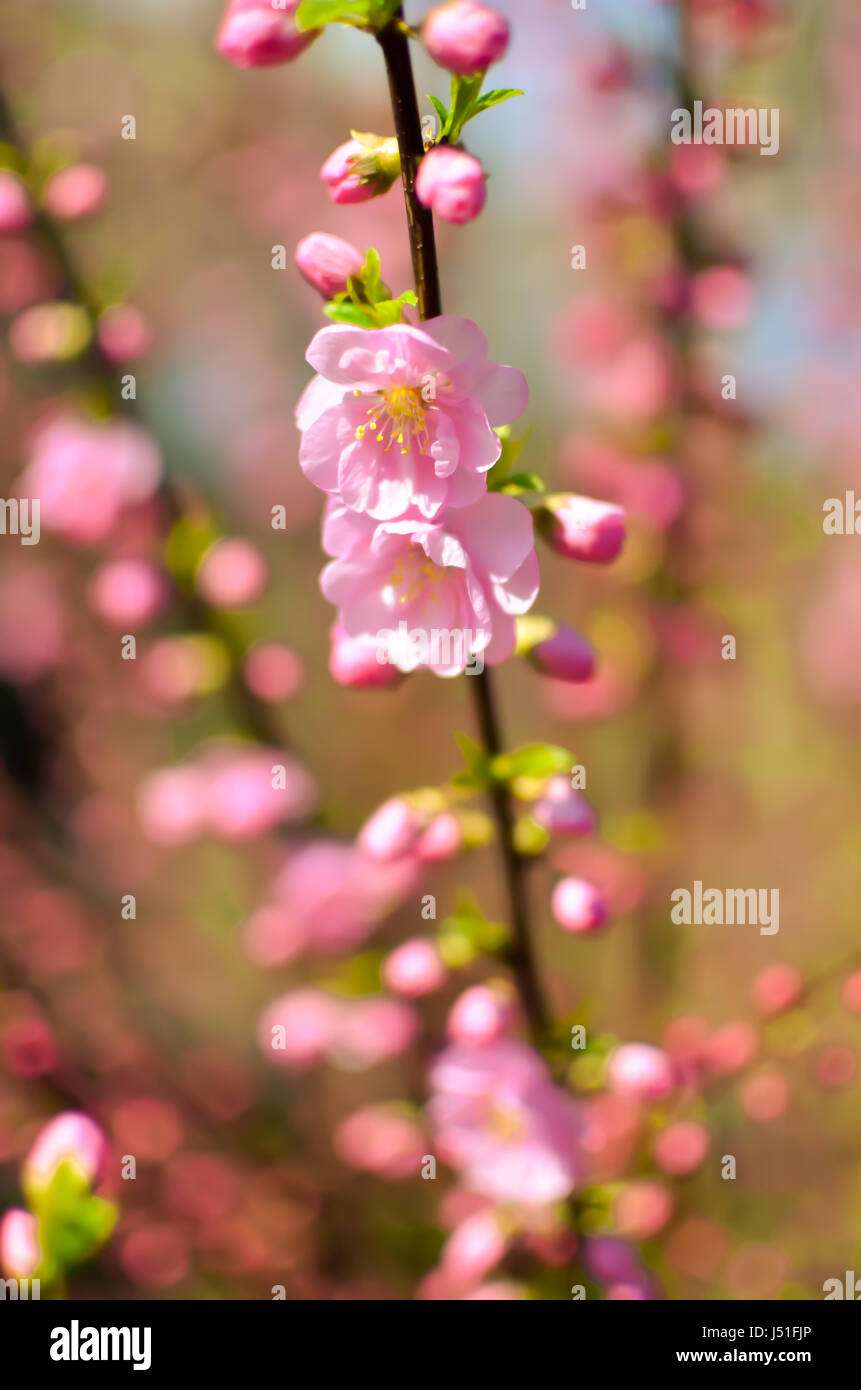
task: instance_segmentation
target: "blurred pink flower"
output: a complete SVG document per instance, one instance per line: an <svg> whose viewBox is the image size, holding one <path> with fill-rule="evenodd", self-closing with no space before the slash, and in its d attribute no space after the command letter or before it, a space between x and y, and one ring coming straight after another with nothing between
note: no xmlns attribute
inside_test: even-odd
<svg viewBox="0 0 861 1390"><path fill-rule="evenodd" d="M430 1071L431 1098L428 1110L441 1157L458 1170L465 1185L499 1202L513 1202L528 1207L561 1200L571 1193L583 1174L580 1147L582 1124L575 1101L553 1085L547 1067L537 1053L520 1042L504 1041L485 1047L450 1046L437 1058Z"/></svg>
<svg viewBox="0 0 861 1390"><path fill-rule="evenodd" d="M415 938L401 944L385 958L382 968L382 981L394 993L408 998L419 997L437 990L445 983L447 973L437 948L433 942L426 938Z"/></svg>
<svg viewBox="0 0 861 1390"><path fill-rule="evenodd" d="M104 1131L88 1116L82 1112L67 1111L61 1113L43 1127L25 1158L22 1167L22 1182L25 1192L37 1197L50 1185L58 1168L65 1163L69 1163L82 1183L90 1187L95 1185L104 1172L108 1155L108 1144Z"/></svg>
<svg viewBox="0 0 861 1390"><path fill-rule="evenodd" d="M533 805L533 817L548 830L554 833L569 835L586 835L594 831L596 824L595 812L582 792L572 787L568 778L562 774L549 779L540 798Z"/></svg>
<svg viewBox="0 0 861 1390"><path fill-rule="evenodd" d="M472 985L461 994L451 1009L447 1024L447 1035L452 1042L473 1047L489 1046L498 1042L511 1031L516 1015L514 1000L509 985Z"/></svg>
<svg viewBox="0 0 861 1390"><path fill-rule="evenodd" d="M99 568L93 576L90 587L90 597L94 611L108 623L124 631L143 626L153 621L163 610L170 596L170 589L166 574L148 561L129 559L109 562Z"/></svg>
<svg viewBox="0 0 861 1390"><path fill-rule="evenodd" d="M256 603L265 589L267 574L265 561L256 546L241 538L225 537L215 542L204 554L196 571L195 582L199 594L211 605L227 609L247 607Z"/></svg>
<svg viewBox="0 0 861 1390"><path fill-rule="evenodd" d="M0 235L16 234L27 229L33 220L33 212L26 186L21 178L12 171L3 169L0 173Z"/></svg>
<svg viewBox="0 0 861 1390"><path fill-rule="evenodd" d="M606 904L597 889L588 881L569 877L561 880L554 888L551 900L551 909L555 920L563 930L574 933L588 933L597 930L606 922L608 914Z"/></svg>
<svg viewBox="0 0 861 1390"><path fill-rule="evenodd" d="M621 1044L609 1055L607 1075L610 1088L624 1095L639 1096L653 1100L662 1099L671 1093L676 1084L675 1072L670 1058L662 1050L646 1044Z"/></svg>
<svg viewBox="0 0 861 1390"><path fill-rule="evenodd" d="M334 1147L342 1161L357 1169L371 1172L382 1178L393 1180L417 1177L428 1144L422 1126L407 1106L394 1102L366 1106L355 1112L337 1126L334 1135Z"/></svg>
<svg viewBox="0 0 861 1390"><path fill-rule="evenodd" d="M16 1208L9 1208L0 1219L0 1267L7 1278L30 1279L38 1269L42 1256L39 1240L39 1224L37 1218L28 1211Z"/></svg>
<svg viewBox="0 0 861 1390"><path fill-rule="evenodd" d="M51 217L64 221L78 220L93 215L101 209L108 197L109 181L104 170L93 164L82 163L68 166L55 172L48 180L43 193L43 199L46 210Z"/></svg>
<svg viewBox="0 0 861 1390"><path fill-rule="evenodd" d="M41 502L41 524L72 542L84 544L105 540L112 532L124 508L142 502L154 494L161 472L161 459L155 442L140 427L120 421L96 424L69 417L55 420L37 432L29 464L19 483L27 495Z"/></svg>
<svg viewBox="0 0 861 1390"><path fill-rule="evenodd" d="M416 516L435 517L446 504L461 508L477 501L485 490L484 476L500 456L501 444L492 427L515 420L525 408L529 396L524 376L515 369L488 361L486 340L475 324L464 318L441 316L423 322L420 328L401 323L378 331L337 324L317 332L305 355L318 374L306 389L297 407L297 422L302 435L300 463L310 481L325 492L339 496L344 506L383 521L400 517L411 508Z"/></svg>
<svg viewBox="0 0 861 1390"><path fill-rule="evenodd" d="M330 673L338 683L349 688L362 688L366 689L396 685L403 681L403 673L388 661L382 662L378 660L378 645L375 639L365 638L353 638L347 635L340 623L336 622L331 629L332 643L329 664Z"/></svg>
<svg viewBox="0 0 861 1390"><path fill-rule="evenodd" d="M215 47L220 54L239 68L264 67L283 63L293 59L308 47L320 33L319 29L302 33L297 29L294 16L301 0L232 0L226 10L215 40Z"/></svg>

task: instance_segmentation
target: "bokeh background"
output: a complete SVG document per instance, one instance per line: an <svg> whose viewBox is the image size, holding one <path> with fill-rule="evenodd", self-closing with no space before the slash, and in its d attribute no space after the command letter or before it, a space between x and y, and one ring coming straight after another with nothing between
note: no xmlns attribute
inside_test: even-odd
<svg viewBox="0 0 861 1390"><path fill-rule="evenodd" d="M823 503L857 485L861 342L859 21L851 0L677 4L501 0L514 40L492 83L524 90L466 131L490 175L487 211L470 226L439 231L444 306L481 324L496 360L520 366L532 386L522 466L563 487L625 503L630 542L618 563L597 573L543 551L540 609L582 629L599 655L593 681L564 686L512 660L496 681L509 743L545 738L574 750L600 821L596 836L552 846L530 874L542 978L559 1017L587 1024L597 1049L569 1078L587 1105L601 1105L602 1057L617 1038L661 1043L690 1074L679 1115L708 1127L708 1158L685 1175L655 1171L654 1118L596 1109L595 1173L581 1201L580 1252L534 1266L522 1251L513 1270L536 1297L568 1298L582 1256L593 1238L637 1236L654 1295L673 1299L822 1297L822 1281L855 1267L859 1214L859 990L847 984L860 961L861 541L823 533ZM37 548L0 535L0 1208L19 1203L19 1163L43 1121L60 1108L86 1109L139 1165L135 1181L114 1183L120 1224L100 1257L74 1278L84 1298L259 1298L281 1283L290 1298L409 1298L437 1258L445 1228L437 1183L381 1180L342 1160L332 1135L360 1105L424 1095L423 1059L440 1041L451 999L487 969L477 960L422 1006L423 1041L375 1065L360 1057L298 1075L272 1065L257 1042L261 1013L275 998L313 978L362 998L383 950L422 931L420 893L433 891L444 919L468 891L491 920L506 920L506 903L493 848L433 868L358 951L312 969L305 957L268 966L253 921L288 850L241 780L215 789L211 824L194 834L152 773L257 735L288 750L298 814L346 841L394 790L438 783L459 766L452 731L475 732L465 683L416 675L395 690L346 690L328 672L332 613L318 591L320 497L299 472L293 407L310 374L303 355L322 306L292 266L294 244L316 229L377 249L395 294L409 285L408 245L399 191L358 207L334 207L317 174L350 129L390 132L382 61L368 38L336 27L289 67L239 73L212 51L220 0L2 0L0 76L37 187L56 169L83 161L105 170L110 192L94 215L61 224L61 238L92 307L133 306L102 331L100 364L25 314L68 291L51 246L29 232L0 238L0 492L15 498L45 424L71 412L132 418L157 441L170 489L124 509L94 544L44 528ZM668 113L691 93L707 103L780 108L780 153L670 146ZM780 889L780 931L671 925L668 894L693 883ZM244 537L266 569L265 588L252 604L201 607L189 574L217 536ZM614 919L594 940L563 935L546 905L561 870L587 873L607 887ZM130 623L105 565L129 559L156 565L172 587L149 625ZM631 1181L655 1183L668 1194L669 1214L636 1219L619 1220L617 1199ZM417 90L445 95L445 77L416 49ZM785 1008L761 972L792 965ZM242 653L262 642L274 644L250 675ZM123 372L136 375L134 406L118 397ZM302 767L315 779L315 808L303 805ZM720 1179L721 1155L736 1155L738 1179ZM120 656L125 633L137 633L136 661ZM17 168L9 130L0 135L5 165ZM738 399L721 399L720 379L732 373ZM571 269L573 246L586 246L587 268ZM724 635L736 637L736 660L721 659ZM286 507L287 530L270 526L275 505ZM120 138L125 116L135 116L136 140Z"/></svg>

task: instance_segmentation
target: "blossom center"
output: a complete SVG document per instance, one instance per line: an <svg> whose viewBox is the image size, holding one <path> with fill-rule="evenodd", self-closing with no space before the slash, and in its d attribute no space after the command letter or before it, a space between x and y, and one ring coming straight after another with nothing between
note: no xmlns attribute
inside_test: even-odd
<svg viewBox="0 0 861 1390"><path fill-rule="evenodd" d="M414 601L421 596L425 596L433 603L439 603L439 595L433 588L446 578L446 570L436 565L419 547L413 546L406 552L398 556L391 573L388 577L384 597L390 601L403 605Z"/></svg>
<svg viewBox="0 0 861 1390"><path fill-rule="evenodd" d="M372 432L377 441L383 443L388 454L395 445L399 447L401 454L409 454L415 441L421 455L427 454L430 443L425 424L426 404L418 387L399 386L385 389L376 393L380 403L370 406L366 413L369 418L367 425L363 424L358 426L354 434L357 439L364 439L368 432Z"/></svg>

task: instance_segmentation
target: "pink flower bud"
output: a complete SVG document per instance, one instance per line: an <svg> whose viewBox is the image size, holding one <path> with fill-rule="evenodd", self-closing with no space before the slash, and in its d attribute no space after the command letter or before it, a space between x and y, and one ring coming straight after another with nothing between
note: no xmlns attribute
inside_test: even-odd
<svg viewBox="0 0 861 1390"><path fill-rule="evenodd" d="M395 797L382 804L366 822L358 834L357 843L360 849L372 859L384 862L401 857L415 847L426 825L426 817L411 806L403 798Z"/></svg>
<svg viewBox="0 0 861 1390"><path fill-rule="evenodd" d="M265 561L255 546L241 538L224 538L214 543L205 553L198 568L195 581L198 592L209 603L218 607L231 609L253 605L261 596L265 588L267 575Z"/></svg>
<svg viewBox="0 0 861 1390"><path fill-rule="evenodd" d="M270 1060L292 1072L304 1072L317 1064L327 1055L340 1020L340 1005L333 997L315 988L293 990L274 1002L262 1015L258 1031L258 1040L262 1051Z"/></svg>
<svg viewBox="0 0 861 1390"><path fill-rule="evenodd" d="M328 187L331 196L336 205L364 202L388 191L400 172L400 161L397 141L393 138L384 139L376 136L365 136L360 139L354 138L335 149L321 169L321 177Z"/></svg>
<svg viewBox="0 0 861 1390"><path fill-rule="evenodd" d="M0 1267L6 1277L22 1279L31 1277L39 1266L42 1255L38 1237L38 1222L36 1217L24 1209L10 1208L0 1220Z"/></svg>
<svg viewBox="0 0 861 1390"><path fill-rule="evenodd" d="M608 914L604 899L593 885L582 879L566 878L558 883L553 891L551 902L553 916L563 930L574 933L587 933L599 928L606 922Z"/></svg>
<svg viewBox="0 0 861 1390"><path fill-rule="evenodd" d="M409 998L422 996L440 988L446 979L446 970L435 945L427 938L416 938L400 945L386 959L382 968L382 978L385 985L395 993Z"/></svg>
<svg viewBox="0 0 861 1390"><path fill-rule="evenodd" d="M610 1088L618 1093L655 1100L662 1099L671 1093L675 1085L675 1076L670 1058L662 1050L646 1044L622 1044L611 1053L608 1064L607 1078Z"/></svg>
<svg viewBox="0 0 861 1390"><path fill-rule="evenodd" d="M843 1006L852 1013L861 1013L861 970L856 970L845 979L841 995Z"/></svg>
<svg viewBox="0 0 861 1390"><path fill-rule="evenodd" d="M489 65L501 59L507 49L509 38L509 25L504 17L476 0L451 0L432 10L421 25L421 37L429 54L436 63L452 73L465 76L486 71Z"/></svg>
<svg viewBox="0 0 861 1390"><path fill-rule="evenodd" d="M0 234L16 234L26 230L33 222L33 212L26 186L18 175L8 170L1 170L0 175Z"/></svg>
<svg viewBox="0 0 861 1390"><path fill-rule="evenodd" d="M94 575L90 588L90 599L95 612L114 627L127 631L150 623L163 609L169 596L169 586L163 573L147 561L137 560L116 560L101 566Z"/></svg>
<svg viewBox="0 0 861 1390"><path fill-rule="evenodd" d="M148 352L152 343L152 337L148 323L139 310L132 306L119 304L109 307L100 315L97 326L97 337L103 353L113 362L125 362L140 358Z"/></svg>
<svg viewBox="0 0 861 1390"><path fill-rule="evenodd" d="M479 160L465 151L447 146L437 146L430 149L421 162L415 179L415 191L419 201L445 221L460 225L471 221L480 214L486 202L486 187L484 170Z"/></svg>
<svg viewBox="0 0 861 1390"><path fill-rule="evenodd" d="M49 1187L59 1167L68 1162L82 1182L88 1186L94 1186L102 1172L107 1158L108 1148L106 1137L98 1125L84 1113L68 1111L58 1115L41 1130L24 1161L22 1169L22 1183L26 1192L38 1195Z"/></svg>
<svg viewBox="0 0 861 1390"><path fill-rule="evenodd" d="M250 650L243 661L243 676L248 687L259 699L269 702L279 702L293 698L301 688L304 678L303 666L298 656L290 648L275 642L261 642Z"/></svg>
<svg viewBox="0 0 861 1390"><path fill-rule="evenodd" d="M396 1180L417 1176L426 1148L426 1138L420 1125L404 1107L393 1102L367 1106L351 1115L336 1128L334 1135L334 1146L342 1161L357 1169L372 1172L383 1178Z"/></svg>
<svg viewBox="0 0 861 1390"><path fill-rule="evenodd" d="M787 964L777 964L763 970L755 979L752 990L752 999L759 1011L767 1016L774 1016L792 1009L800 1000L803 992L803 978L796 968Z"/></svg>
<svg viewBox="0 0 861 1390"><path fill-rule="evenodd" d="M673 1211L673 1199L671 1193L660 1183L646 1180L630 1182L620 1192L614 1207L615 1225L620 1234L634 1240L644 1240L654 1238L667 1224Z"/></svg>
<svg viewBox="0 0 861 1390"><path fill-rule="evenodd" d="M53 174L46 184L43 195L44 206L51 216L64 221L74 221L93 215L101 209L107 199L109 184L107 176L103 170L96 165L83 163L66 167Z"/></svg>
<svg viewBox="0 0 861 1390"><path fill-rule="evenodd" d="M574 835L587 835L595 829L596 821L595 813L583 793L571 786L567 777L561 775L550 778L542 796L533 807L534 818L548 830L555 833Z"/></svg>
<svg viewBox="0 0 861 1390"><path fill-rule="evenodd" d="M215 41L216 50L225 58L239 68L250 68L277 65L293 59L308 47L319 34L319 30L298 31L293 17L299 5L299 0L232 0L225 13Z"/></svg>
<svg viewBox="0 0 861 1390"><path fill-rule="evenodd" d="M452 812L443 812L435 817L417 845L418 858L424 862L441 862L454 858L460 851L463 845L463 833L459 819Z"/></svg>
<svg viewBox="0 0 861 1390"><path fill-rule="evenodd" d="M478 1284L504 1257L510 1245L510 1238L504 1232L498 1217L492 1209L486 1209L469 1216L459 1224L445 1242L441 1254L442 1270L456 1283L462 1284L464 1292Z"/></svg>
<svg viewBox="0 0 861 1390"><path fill-rule="evenodd" d="M672 1176L682 1176L692 1171L702 1163L708 1150L709 1130L697 1121L680 1121L668 1126L659 1133L654 1144L654 1154L656 1165L664 1172Z"/></svg>
<svg viewBox="0 0 861 1390"><path fill-rule="evenodd" d="M613 504L571 494L555 494L546 497L540 509L535 514L536 524L548 542L557 552L570 558L597 563L610 563L620 553L625 539L625 514L622 508Z"/></svg>
<svg viewBox="0 0 861 1390"><path fill-rule="evenodd" d="M340 685L351 688L371 688L392 686L400 683L404 676L393 664L377 661L377 641L349 637L337 622L331 629L332 645L328 667L333 677Z"/></svg>
<svg viewBox="0 0 861 1390"><path fill-rule="evenodd" d="M513 1025L515 1014L513 999L501 986L476 985L469 988L458 998L449 1015L447 1026L447 1035L452 1042L478 1047L491 1045L507 1035Z"/></svg>
<svg viewBox="0 0 861 1390"><path fill-rule="evenodd" d="M314 233L301 240L296 249L295 258L298 268L307 281L328 300L345 291L350 277L358 274L364 263L363 257L357 249L346 241L336 236L324 233Z"/></svg>
<svg viewBox="0 0 861 1390"><path fill-rule="evenodd" d="M531 665L543 675L562 681L578 683L590 680L595 673L595 657L592 649L584 637L572 627L559 622L551 636L533 646L526 654Z"/></svg>

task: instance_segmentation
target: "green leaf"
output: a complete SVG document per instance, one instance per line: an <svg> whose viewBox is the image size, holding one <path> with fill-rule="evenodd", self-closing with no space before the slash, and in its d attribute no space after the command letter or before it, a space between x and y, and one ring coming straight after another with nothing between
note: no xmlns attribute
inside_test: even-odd
<svg viewBox="0 0 861 1390"><path fill-rule="evenodd" d="M377 326L376 321L369 311L349 301L339 302L333 300L326 304L323 311L330 318L336 322L345 323L365 328L373 328Z"/></svg>
<svg viewBox="0 0 861 1390"><path fill-rule="evenodd" d="M498 104L517 96L524 95L523 91L519 89L495 89L481 96L475 103L471 111L469 119L473 118L482 112Z"/></svg>
<svg viewBox="0 0 861 1390"><path fill-rule="evenodd" d="M497 427L495 431L499 438L501 447L501 455L488 474L488 489L492 491L499 490L502 484L508 477L532 431L531 426L521 438L513 438L511 425Z"/></svg>
<svg viewBox="0 0 861 1390"><path fill-rule="evenodd" d="M494 489L515 496L525 493L545 493L546 485L538 474L522 472L515 474L504 480Z"/></svg>
<svg viewBox="0 0 861 1390"><path fill-rule="evenodd" d="M450 107L446 126L439 139L445 138L449 143L456 144L463 127L471 117L472 110L479 94L483 80L483 73L470 77L452 75L451 86Z"/></svg>
<svg viewBox="0 0 861 1390"><path fill-rule="evenodd" d="M362 26L382 27L397 7L396 3L378 0L303 0L295 14L295 23L299 30L317 29L331 23L338 22Z"/></svg>
<svg viewBox="0 0 861 1390"><path fill-rule="evenodd" d="M448 122L448 110L443 102L433 95L428 95L428 99L431 103L436 111L440 121L440 135L446 127Z"/></svg>
<svg viewBox="0 0 861 1390"><path fill-rule="evenodd" d="M499 755L492 760L490 767L491 774L495 780L507 782L519 777L547 777L567 771L571 766L573 759L570 752L560 747L544 743L536 743L521 747L510 754Z"/></svg>

